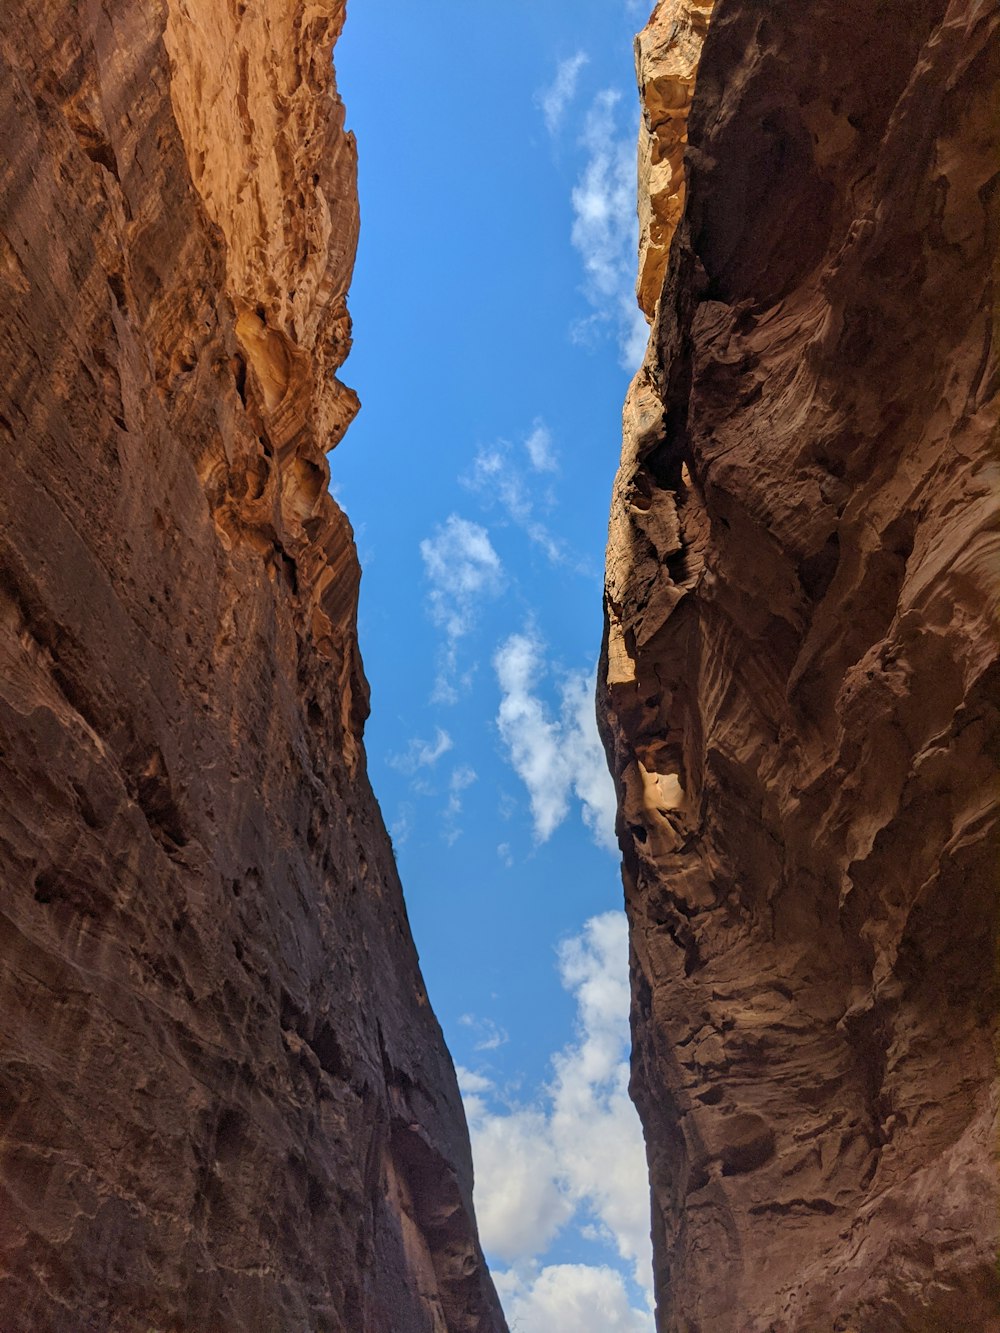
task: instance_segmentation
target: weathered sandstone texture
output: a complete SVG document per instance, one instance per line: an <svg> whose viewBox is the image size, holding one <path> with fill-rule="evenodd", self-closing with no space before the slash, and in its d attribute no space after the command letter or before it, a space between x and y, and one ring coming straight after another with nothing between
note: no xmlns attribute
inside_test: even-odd
<svg viewBox="0 0 1000 1333"><path fill-rule="evenodd" d="M354 631L358 570L350 526L328 493L326 459L357 407L334 375L350 344L345 298L356 238L355 151L334 86L329 54L342 20L343 0L6 0L0 11L0 441L0 1106L0 1325L5 1333L295 1333L493 1333L505 1327L476 1238L467 1134L451 1064L423 988L388 840L367 782L361 734L368 699Z"/></svg>
<svg viewBox="0 0 1000 1333"><path fill-rule="evenodd" d="M625 887L632 932L634 1094L644 1122L651 1173L659 1328L676 1333L984 1333L1000 1329L997 1078L998 390L997 330L992 306L999 224L998 8L980 0L921 0L893 5L861 0L716 0L705 36L708 5L663 0L637 46L644 101L641 300L653 319L648 355L627 397L622 465L615 485L607 567L607 634L598 708L619 792Z"/></svg>

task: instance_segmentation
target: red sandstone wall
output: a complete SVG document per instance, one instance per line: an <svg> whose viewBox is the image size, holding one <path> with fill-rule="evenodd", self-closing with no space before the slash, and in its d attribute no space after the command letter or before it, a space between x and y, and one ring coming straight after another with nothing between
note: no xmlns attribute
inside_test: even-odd
<svg viewBox="0 0 1000 1333"><path fill-rule="evenodd" d="M467 1135L451 1064L423 988L388 840L367 782L360 733L368 702L354 631L358 570L349 523L328 494L325 452L338 441L357 405L334 375L350 344L345 298L356 238L355 158L328 59L343 16L341 1L60 3L11 0L0 13L0 443L0 1182L0 1324L6 1333L297 1330L488 1333L505 1327L476 1239Z"/></svg>
<svg viewBox="0 0 1000 1333"><path fill-rule="evenodd" d="M600 710L618 790L633 965L634 1091L645 1126L651 1171L660 1329L690 1333L999 1330L997 1090L998 373L993 292L998 236L998 24L996 7L960 0L889 6L849 0L716 1L691 96L691 45L702 37L705 7L663 0L638 47L646 122L643 297L653 319L648 357L629 394L608 551L607 632Z"/></svg>

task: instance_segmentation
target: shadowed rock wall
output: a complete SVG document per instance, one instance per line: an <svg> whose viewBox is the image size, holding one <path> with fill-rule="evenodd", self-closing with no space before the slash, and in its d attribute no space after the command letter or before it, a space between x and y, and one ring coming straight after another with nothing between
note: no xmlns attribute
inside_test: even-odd
<svg viewBox="0 0 1000 1333"><path fill-rule="evenodd" d="M334 87L329 55L343 18L341 0L119 0L105 3L10 0L0 15L0 442L0 876L0 1322L5 1332L335 1330L345 1333L492 1333L505 1327L476 1239L467 1135L453 1071L422 984L388 840L368 785L360 736L368 699L354 631L358 568L349 524L328 493L326 455L358 406L334 375L350 346L345 297L356 241L355 152Z"/></svg>
<svg viewBox="0 0 1000 1333"><path fill-rule="evenodd" d="M995 6L964 0L877 5L864 0L718 0L713 7L663 0L636 48L645 119L641 144L642 300L653 321L647 357L629 392L607 553L607 633L598 707L618 788L626 896L632 931L633 1090L644 1123L651 1171L659 1328L688 1333L999 1330L997 1081L998 369L993 293L998 241L998 16Z"/></svg>

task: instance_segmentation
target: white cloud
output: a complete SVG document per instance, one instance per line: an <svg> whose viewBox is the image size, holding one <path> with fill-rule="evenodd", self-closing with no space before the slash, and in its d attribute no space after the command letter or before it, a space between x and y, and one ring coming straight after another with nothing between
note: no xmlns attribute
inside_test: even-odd
<svg viewBox="0 0 1000 1333"><path fill-rule="evenodd" d="M627 309L623 310L620 338L620 363L624 369L631 370L638 368L642 363L650 334L650 328L641 309L636 305L632 306L632 299L629 295Z"/></svg>
<svg viewBox="0 0 1000 1333"><path fill-rule="evenodd" d="M581 803L581 816L598 844L612 851L618 850L614 834L616 799L594 715L594 674L577 671L565 674L558 686L562 704L556 720L535 691L546 674L542 643L531 631L511 635L496 651L494 665L502 695L496 722L511 764L528 790L536 839L544 843L565 819L574 793Z"/></svg>
<svg viewBox="0 0 1000 1333"><path fill-rule="evenodd" d="M476 1209L480 1233L487 1252L505 1263L527 1258L544 1251L573 1213L573 1203L552 1172L553 1154L544 1113L530 1108L520 1108L499 1116L483 1112L474 1116L467 1104L474 1145L474 1160L477 1180Z"/></svg>
<svg viewBox="0 0 1000 1333"><path fill-rule="evenodd" d="M634 153L617 134L615 109L622 96L616 90L607 89L597 94L588 113L581 142L589 154L583 173L572 193L574 216L572 239L582 257L585 269L597 293L605 297L614 297L619 290L623 245L631 236L626 221L635 212Z"/></svg>
<svg viewBox="0 0 1000 1333"><path fill-rule="evenodd" d="M563 732L567 739L567 761L572 772L573 787L581 803L581 815L595 842L616 854L618 849L615 827L617 812L617 798L596 720L596 671L589 674L579 671L566 677L561 686Z"/></svg>
<svg viewBox="0 0 1000 1333"><path fill-rule="evenodd" d="M556 1056L550 1131L572 1198L588 1201L589 1207L614 1243L620 1258L632 1266L639 1283L649 1283L649 1191L646 1161L635 1113L628 1096L628 1065L624 1058L629 1043L627 1020L630 1002L627 963L627 926L623 913L609 912L588 920L581 935L564 943L559 950L560 975L566 989L575 995L578 1008L579 1043Z"/></svg>
<svg viewBox="0 0 1000 1333"><path fill-rule="evenodd" d="M559 1264L545 1267L528 1277L515 1270L492 1273L513 1333L553 1333L557 1329L575 1333L655 1333L652 1314L631 1307L622 1274L605 1265Z"/></svg>
<svg viewBox="0 0 1000 1333"><path fill-rule="evenodd" d="M476 1038L473 1049L478 1052L495 1050L509 1042L509 1033L490 1019L481 1019L471 1014L463 1014L459 1020L462 1025L471 1029L476 1034Z"/></svg>
<svg viewBox="0 0 1000 1333"><path fill-rule="evenodd" d="M502 789L499 794L498 807L498 815L505 821L509 821L516 815L518 808L518 800L509 792Z"/></svg>
<svg viewBox="0 0 1000 1333"><path fill-rule="evenodd" d="M551 493L539 492L537 478L530 481L517 461L513 447L504 439L478 449L471 470L459 479L463 486L477 494L487 508L498 502L510 519L541 549L552 564L570 568L581 574L591 573L585 562L571 552L563 541L555 536L538 516L538 508L552 508L555 500ZM522 441L531 469L536 472L553 472L558 468L550 430L541 418L536 418L531 431Z"/></svg>
<svg viewBox="0 0 1000 1333"><path fill-rule="evenodd" d="M501 736L508 750L511 764L528 789L536 834L540 841L546 841L567 815L570 778L562 749L559 725L547 718L544 703L530 691L542 669L538 642L533 638L523 634L511 636L496 652L494 663L502 695L497 721Z"/></svg>
<svg viewBox="0 0 1000 1333"><path fill-rule="evenodd" d="M539 92L536 96L536 102L541 108L547 129L550 135L555 136L560 128L566 111L576 94L580 72L589 61L589 56L580 51L559 62L552 84Z"/></svg>
<svg viewBox="0 0 1000 1333"><path fill-rule="evenodd" d="M477 780L477 773L468 765L462 765L453 770L449 780L449 796L444 815L444 839L450 847L460 836L461 831L456 824L463 808L462 793Z"/></svg>
<svg viewBox="0 0 1000 1333"><path fill-rule="evenodd" d="M460 639L469 633L475 623L481 601L498 594L503 586L503 568L485 527L452 513L432 536L421 541L420 550L430 588L429 608L432 619L444 630L445 636L433 698L436 702L455 702L457 695L455 684L457 673L457 646Z"/></svg>
<svg viewBox="0 0 1000 1333"><path fill-rule="evenodd" d="M404 773L413 774L420 768L433 766L443 755L452 749L453 743L449 734L438 726L433 743L415 738L410 740L406 753L392 756L387 760L390 766Z"/></svg>
<svg viewBox="0 0 1000 1333"><path fill-rule="evenodd" d="M532 466L534 470L542 472L555 471L557 467L551 433L541 417L535 419L532 430L525 440L524 444Z"/></svg>
<svg viewBox="0 0 1000 1333"><path fill-rule="evenodd" d="M389 828L390 837L394 847L401 847L408 841L412 828L414 813L414 808L411 802L404 802L398 808L396 816Z"/></svg>
<svg viewBox="0 0 1000 1333"><path fill-rule="evenodd" d="M584 341L609 323L616 332L623 367L634 370L641 360L649 332L634 295L638 245L638 226L636 214L636 134L618 132L618 106L622 95L608 88L596 95L587 114L580 143L587 153L586 163L571 196L574 219L570 239L580 255L586 277L585 292L596 313L588 320L579 322L574 332L579 341Z"/></svg>
<svg viewBox="0 0 1000 1333"><path fill-rule="evenodd" d="M477 1117L485 1113L486 1109L485 1096L493 1092L494 1088L493 1080L461 1065L455 1065L455 1072L468 1118Z"/></svg>
<svg viewBox="0 0 1000 1333"><path fill-rule="evenodd" d="M492 1091L494 1086L493 1081L487 1077L457 1064L455 1068L456 1075L463 1097L482 1094Z"/></svg>
<svg viewBox="0 0 1000 1333"><path fill-rule="evenodd" d="M467 488L483 495L488 502L496 498L516 524L523 526L532 520L533 501L522 475L513 463L510 448L503 440L493 445L482 447L477 451L471 471L459 479Z"/></svg>
<svg viewBox="0 0 1000 1333"><path fill-rule="evenodd" d="M627 970L627 925L622 912L609 912L587 920L580 934L564 942L557 951L560 979L577 1004L576 1038L553 1058L553 1078L535 1104L501 1104L491 1079L463 1069L461 1082L471 1131L476 1177L476 1205L484 1247L490 1256L512 1267L495 1274L513 1328L529 1333L561 1329L652 1333L650 1310L631 1307L623 1274L605 1264L541 1266L548 1246L567 1225L575 1225L582 1237L608 1243L652 1303L649 1228L649 1192L643 1144L637 1117L628 1098L629 994Z"/></svg>
<svg viewBox="0 0 1000 1333"><path fill-rule="evenodd" d="M485 527L452 514L436 530L434 536L421 541L420 550L431 589L430 597L431 615L443 627L450 638L456 639L467 633L479 599L496 593L501 586L502 567Z"/></svg>
<svg viewBox="0 0 1000 1333"><path fill-rule="evenodd" d="M477 774L470 766L464 765L453 770L449 783L449 791L455 796L473 784L477 779Z"/></svg>

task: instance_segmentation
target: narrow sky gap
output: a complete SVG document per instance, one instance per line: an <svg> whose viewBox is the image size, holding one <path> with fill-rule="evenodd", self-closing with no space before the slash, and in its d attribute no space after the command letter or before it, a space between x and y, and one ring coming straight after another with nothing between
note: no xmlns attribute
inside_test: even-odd
<svg viewBox="0 0 1000 1333"><path fill-rule="evenodd" d="M374 706L366 737L372 781L393 836L426 980L460 1074L472 1131L482 1234L510 1320L522 1333L569 1326L584 1333L648 1333L648 1195L638 1122L627 1098L627 954L610 785L593 725L593 673L600 644L601 580L610 488L620 444L620 403L645 336L634 312L635 232L633 33L644 16L625 0L592 0L571 8L518 0L496 12L442 0L432 24L413 6L352 7L337 53L338 80L359 145L362 236L351 301L356 346L342 374L361 395L363 410L332 460L334 488L356 527L363 567L360 635Z"/></svg>

